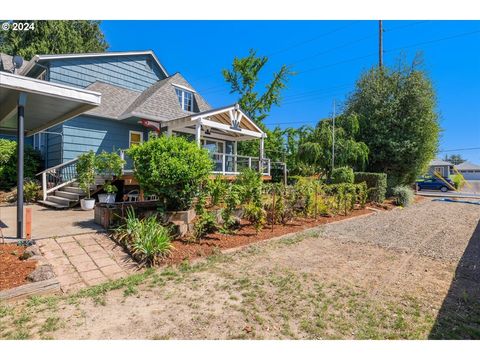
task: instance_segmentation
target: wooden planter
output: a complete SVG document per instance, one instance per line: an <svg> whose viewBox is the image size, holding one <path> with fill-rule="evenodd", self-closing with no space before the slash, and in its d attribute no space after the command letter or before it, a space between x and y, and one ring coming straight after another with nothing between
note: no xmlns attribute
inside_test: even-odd
<svg viewBox="0 0 480 360"><path fill-rule="evenodd" d="M126 216L127 210L129 207L133 208L137 217L144 218L152 215L159 214L157 210L161 203L157 201L141 201L137 202L122 202L110 204L99 203L95 208L94 215L94 221L105 229L109 229L120 224L120 220ZM179 237L186 235L189 231L193 230L193 222L196 216L194 208L186 211L165 212L161 222L173 224L176 228L176 235Z"/></svg>

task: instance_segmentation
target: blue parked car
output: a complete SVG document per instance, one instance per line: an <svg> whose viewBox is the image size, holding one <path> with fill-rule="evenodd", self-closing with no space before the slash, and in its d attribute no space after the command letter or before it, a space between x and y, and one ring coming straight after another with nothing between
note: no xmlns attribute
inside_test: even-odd
<svg viewBox="0 0 480 360"><path fill-rule="evenodd" d="M452 180L448 178L444 179L453 187L448 187L443 180L442 180L435 178L426 178L416 183L419 191L422 190L439 190L443 192L445 192L454 188L454 184Z"/></svg>

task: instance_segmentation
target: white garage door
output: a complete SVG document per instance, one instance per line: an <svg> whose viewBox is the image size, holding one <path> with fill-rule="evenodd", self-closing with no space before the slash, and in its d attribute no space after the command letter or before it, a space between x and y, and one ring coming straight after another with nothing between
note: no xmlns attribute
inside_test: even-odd
<svg viewBox="0 0 480 360"><path fill-rule="evenodd" d="M470 180L480 180L480 171L469 171L467 172L462 172L462 174L467 181Z"/></svg>

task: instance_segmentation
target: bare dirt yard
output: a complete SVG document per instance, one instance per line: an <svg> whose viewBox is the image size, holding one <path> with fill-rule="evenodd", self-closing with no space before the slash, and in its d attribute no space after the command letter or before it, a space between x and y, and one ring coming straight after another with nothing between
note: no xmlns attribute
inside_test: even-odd
<svg viewBox="0 0 480 360"><path fill-rule="evenodd" d="M480 338L479 266L480 256L480 206L467 204L437 202L426 200L407 208L380 212L370 216L325 225L299 234L255 244L240 251L212 255L206 260L153 270L85 289L71 295L32 298L20 304L0 304L0 338L113 339L341 339Z"/></svg>

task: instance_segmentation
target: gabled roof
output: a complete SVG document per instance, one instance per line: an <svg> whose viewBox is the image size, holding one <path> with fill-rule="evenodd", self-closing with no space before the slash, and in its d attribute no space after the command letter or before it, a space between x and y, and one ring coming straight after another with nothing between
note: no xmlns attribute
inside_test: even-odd
<svg viewBox="0 0 480 360"><path fill-rule="evenodd" d="M461 171L464 170L479 170L480 172L480 165L475 164L468 162L464 162L456 166L457 170Z"/></svg>
<svg viewBox="0 0 480 360"><path fill-rule="evenodd" d="M131 104L120 118L124 119L130 117L143 117L150 120L167 121L187 116L187 115L205 111L211 109L210 105L205 101L179 73L175 73L173 76L159 81L141 93ZM182 109L175 91L176 87L189 89L193 92L194 102L194 112L186 112Z"/></svg>
<svg viewBox="0 0 480 360"><path fill-rule="evenodd" d="M96 116L114 119L118 119L124 112L140 94L139 92L97 81L86 88L86 90L96 91L102 94L102 100L99 106L87 112L86 114Z"/></svg>
<svg viewBox="0 0 480 360"><path fill-rule="evenodd" d="M166 77L169 77L168 73L152 50L148 50L144 51L128 51L112 52L90 53L65 54L45 55L36 55L30 60L28 68L27 67L23 70L22 74L27 73L30 69L37 61L48 60L60 59L79 58L99 57L120 56L148 55L152 57L161 70L162 70Z"/></svg>
<svg viewBox="0 0 480 360"><path fill-rule="evenodd" d="M453 166L453 164L451 163L437 158L437 159L432 160L429 165L430 166Z"/></svg>

